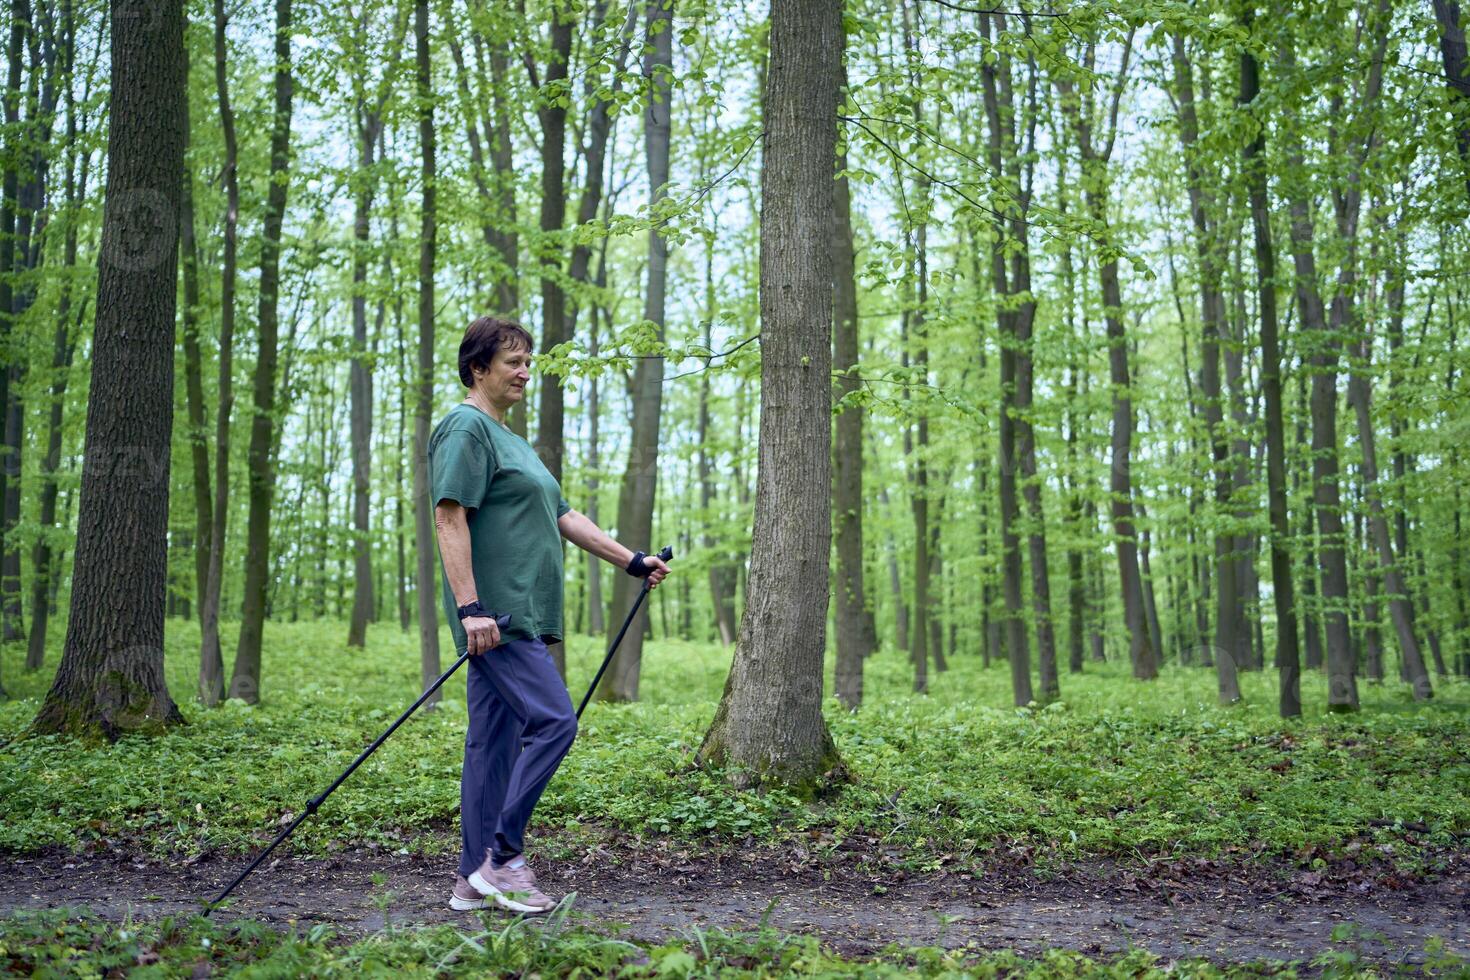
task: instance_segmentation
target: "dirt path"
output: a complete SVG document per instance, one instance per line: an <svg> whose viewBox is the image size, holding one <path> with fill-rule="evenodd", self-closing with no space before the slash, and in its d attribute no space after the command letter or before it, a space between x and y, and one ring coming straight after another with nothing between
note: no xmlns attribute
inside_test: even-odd
<svg viewBox="0 0 1470 980"><path fill-rule="evenodd" d="M576 891L575 915L590 927L650 942L676 938L693 928L754 929L769 908L769 924L786 931L812 933L849 955L870 952L891 943L1026 951L1063 947L1097 955L1141 946L1167 959L1200 956L1217 961L1309 960L1327 949L1354 949L1365 958L1386 963L1421 964L1430 937L1443 939L1447 953L1470 958L1470 870L1464 861L1434 880L1414 881L1396 874L1333 876L1238 866L1081 867L1045 880L1024 869L998 870L979 879L957 873L911 874L838 859L820 862L767 853L734 857L671 851L610 853L599 848L581 859L541 871L542 884L553 895ZM455 923L479 929L475 917L447 909L447 861L361 850L323 858L288 857L260 869L237 890L238 900L218 917L246 916L285 925L328 922L346 936L380 930L388 918L394 924ZM23 907L87 906L106 917L146 917L197 910L199 896L212 895L244 866L234 858L167 864L119 855L83 856L51 854L0 857L0 914ZM1355 943L1333 942L1334 927L1354 925Z"/></svg>

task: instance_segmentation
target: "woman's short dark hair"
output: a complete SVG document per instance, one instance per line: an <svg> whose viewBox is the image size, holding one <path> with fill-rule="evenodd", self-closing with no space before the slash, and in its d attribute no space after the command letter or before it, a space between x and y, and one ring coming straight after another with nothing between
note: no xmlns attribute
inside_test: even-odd
<svg viewBox="0 0 1470 980"><path fill-rule="evenodd" d="M487 368L497 352L502 348L533 351L534 343L530 333L520 324L511 320L490 316L482 316L471 323L466 330L459 349L458 363L460 380L467 389L473 386L472 367Z"/></svg>

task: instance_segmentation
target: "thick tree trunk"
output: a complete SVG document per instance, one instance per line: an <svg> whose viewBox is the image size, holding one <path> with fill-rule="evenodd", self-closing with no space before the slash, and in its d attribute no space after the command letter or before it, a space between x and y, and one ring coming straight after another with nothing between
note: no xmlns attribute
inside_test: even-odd
<svg viewBox="0 0 1470 980"><path fill-rule="evenodd" d="M421 156L422 201L418 274L418 348L414 437L414 510L417 562L416 586L422 687L427 688L440 673L438 564L434 542L433 507L428 479L427 454L434 404L434 275L437 239L437 179L428 0L416 0L415 11L416 88L419 101L418 115ZM429 702L435 705L442 695L437 691Z"/></svg>
<svg viewBox="0 0 1470 980"><path fill-rule="evenodd" d="M758 585L748 596L734 660L718 710L699 752L704 761L726 767L735 784L773 783L812 792L841 773L841 762L821 712L831 536L831 373L832 287L831 238L838 88L843 49L842 9L837 0L772 0L761 206L761 403L758 484L750 579Z"/></svg>
<svg viewBox="0 0 1470 980"><path fill-rule="evenodd" d="M1268 509L1271 528L1270 543L1273 595L1277 635L1276 662L1279 673L1279 713L1283 718L1301 715L1300 670L1293 574L1289 544L1291 536L1286 487L1286 461L1276 288L1275 254L1271 233L1264 158L1266 121L1256 117L1254 133L1244 148L1242 162L1248 186L1256 259L1262 359L1261 378L1265 404ZM1250 111L1259 93L1259 67L1252 49L1247 45L1240 55L1240 104ZM1253 5L1245 8L1241 25L1249 34L1254 16Z"/></svg>
<svg viewBox="0 0 1470 980"><path fill-rule="evenodd" d="M230 427L233 404L233 347L239 215L238 144L227 79L227 21L223 0L214 0L214 69L224 151L221 176L226 198L222 238L219 342L218 351L218 406L215 423L214 496L208 568L200 607L201 647L197 697L207 706L215 705L225 696L224 671L219 623L223 578L223 558L228 527L229 499Z"/></svg>
<svg viewBox="0 0 1470 980"><path fill-rule="evenodd" d="M637 362L632 383L633 415L628 461L619 494L618 534L631 547L653 552L658 548L651 539L658 472L658 447L663 385L663 358L645 356ZM673 0L651 0L647 6L647 34L651 38L643 68L652 88L644 112L646 164L654 209L665 196L669 176L672 74ZM599 698L612 701L637 701L644 633L635 621L600 686ZM647 285L643 319L656 325L658 342L664 339L665 294L669 245L656 224L649 232ZM617 611L631 608L642 582L638 578L624 574L615 576L608 622L610 643L615 623L621 626L624 616Z"/></svg>
<svg viewBox="0 0 1470 980"><path fill-rule="evenodd" d="M291 0L276 0L274 103L270 149L270 175L262 226L258 321L259 336L253 390L253 409L249 455L247 548L243 609L238 648L229 688L229 696L253 703L260 701L261 657L268 583L271 512L275 482L273 445L279 320L279 271L283 222L287 201L293 86L290 43L292 14Z"/></svg>
<svg viewBox="0 0 1470 980"><path fill-rule="evenodd" d="M168 692L163 671L163 621L166 581L170 447L172 431L178 223L185 138L186 65L181 2L159 3L145 19L119 0L111 6L111 89L106 198L91 357L94 380L89 400L71 610L61 664L33 726L37 732L116 735L154 731L184 721Z"/></svg>

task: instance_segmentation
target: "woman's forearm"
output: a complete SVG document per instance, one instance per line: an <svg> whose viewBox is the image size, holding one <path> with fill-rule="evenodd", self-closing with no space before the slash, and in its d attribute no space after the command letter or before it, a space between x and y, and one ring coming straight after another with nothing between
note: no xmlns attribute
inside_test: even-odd
<svg viewBox="0 0 1470 980"><path fill-rule="evenodd" d="M619 543L584 515L575 510L570 510L557 521L561 536L576 546L620 568L626 568L633 556L633 551Z"/></svg>
<svg viewBox="0 0 1470 980"><path fill-rule="evenodd" d="M462 606L478 598L472 569L470 540L466 512L463 506L450 500L437 505L435 509L436 535L445 572L457 605Z"/></svg>

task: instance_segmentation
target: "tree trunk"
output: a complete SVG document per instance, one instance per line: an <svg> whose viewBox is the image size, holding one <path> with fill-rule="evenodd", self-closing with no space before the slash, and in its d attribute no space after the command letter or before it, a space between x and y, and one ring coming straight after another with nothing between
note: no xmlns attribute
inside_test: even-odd
<svg viewBox="0 0 1470 980"><path fill-rule="evenodd" d="M1348 399L1355 409L1359 441L1363 457L1361 473L1364 493L1369 506L1368 523L1388 597L1391 619L1395 629L1404 668L1416 701L1429 700L1434 694L1416 634L1414 608L1394 553L1378 481L1376 457L1376 443L1371 410L1371 383L1367 373L1371 365L1372 339L1365 325L1358 340L1357 360L1353 364L1348 387Z"/></svg>
<svg viewBox="0 0 1470 980"><path fill-rule="evenodd" d="M416 587L422 687L426 689L440 674L438 565L434 543L433 507L428 477L427 456L434 404L434 275L437 239L437 179L428 0L416 0L414 22L419 133L421 148L422 199L418 277L418 352L414 438L414 507L417 565ZM428 703L436 705L442 694L436 691Z"/></svg>
<svg viewBox="0 0 1470 980"><path fill-rule="evenodd" d="M1283 718L1301 715L1300 670L1293 574L1289 544L1291 536L1286 487L1286 462L1276 289L1276 273L1265 172L1265 120L1257 117L1251 137L1243 149L1242 166L1247 180L1255 249L1262 353L1261 380L1265 401L1268 504L1273 597L1277 631L1276 661L1279 674L1279 713ZM1240 104L1252 113L1259 90L1259 67L1252 48L1245 46L1240 57ZM1241 25L1249 35L1254 17L1254 6L1244 8Z"/></svg>
<svg viewBox="0 0 1470 980"><path fill-rule="evenodd" d="M1254 607L1258 605L1258 591L1253 561L1254 549L1251 535L1242 532L1248 525L1253 509L1250 502L1254 497L1250 476L1251 446L1248 436L1251 424L1246 405L1248 382L1245 376L1245 327L1244 292L1238 276L1232 276L1232 291L1235 316L1225 322L1225 337L1229 342L1222 353L1229 396L1232 434L1226 479L1228 508L1222 506L1220 514L1228 513L1233 526L1227 544L1232 577L1237 594L1233 607L1237 623L1232 631L1236 647L1220 647L1230 652L1239 670L1252 670L1259 666L1252 625ZM1232 269L1244 268L1237 242L1231 258Z"/></svg>
<svg viewBox="0 0 1470 980"><path fill-rule="evenodd" d="M17 154L5 153L3 167L3 189L0 193L0 332L0 344L8 350L14 331L12 283L15 263L16 216L19 179ZM7 48L7 78L3 116L7 132L13 132L18 127L23 63L25 33L30 17L23 0L13 0L10 13L10 33ZM11 373L6 364L0 363L0 412L10 401ZM0 500L4 497L9 481L9 466L0 464ZM9 632L9 616L0 608L0 617L5 620L3 630ZM0 445L0 451L8 455L8 448ZM0 685L0 697L5 693Z"/></svg>
<svg viewBox="0 0 1470 980"><path fill-rule="evenodd" d="M838 89L843 49L842 7L836 0L772 0L760 223L761 395L758 484L750 579L759 585L748 596L734 660L719 707L698 755L709 764L725 766L736 785L779 784L810 793L841 774L841 762L821 713L831 527L831 385L832 279L831 239Z"/></svg>
<svg viewBox="0 0 1470 980"><path fill-rule="evenodd" d="M1290 216L1290 234L1296 283L1295 288L1303 333L1303 356L1311 364L1312 379L1310 400L1313 508L1316 512L1326 632L1325 658L1328 672L1328 711L1356 711L1359 704L1347 614L1348 584L1340 502L1337 487L1336 380L1339 357L1337 344L1329 331L1319 290L1314 249L1314 228L1309 191L1298 179L1283 180ZM1287 174L1304 173L1304 153L1294 114L1289 111L1282 129L1287 146ZM1295 68L1294 44L1288 39L1281 47L1281 62L1290 70Z"/></svg>
<svg viewBox="0 0 1470 980"><path fill-rule="evenodd" d="M1440 42L1446 82L1451 90L1451 103L1455 107L1461 122L1456 133L1457 146L1462 163L1466 170L1465 183L1467 195L1470 195L1470 63L1467 59L1467 46L1461 10L1456 0L1430 0L1440 29Z"/></svg>
<svg viewBox="0 0 1470 980"><path fill-rule="evenodd" d="M658 472L658 445L663 386L663 358L646 356L638 360L632 383L633 418L628 461L619 494L618 533L630 546L652 552L658 550L651 538ZM644 114L646 163L653 211L664 198L669 177L672 72L673 0L650 0L647 6L648 51L644 64L644 76L650 79L650 92ZM644 633L635 622L602 682L598 697L610 701L637 701ZM649 231L647 285L643 318L656 326L658 343L664 340L665 288L667 279L668 245L657 223ZM614 576L611 610L631 609L642 580L625 574ZM613 623L621 624L623 617L614 611L608 616L609 642L613 639Z"/></svg>
<svg viewBox="0 0 1470 980"><path fill-rule="evenodd" d="M214 71L224 150L221 178L227 199L223 221L218 362L218 405L215 428L214 493L209 559L203 596L200 604L201 646L197 696L207 707L217 704L225 695L224 672L219 623L223 578L223 562L229 514L230 423L233 405L233 348L239 212L238 147L234 115L228 92L226 20L224 0L214 0Z"/></svg>
<svg viewBox="0 0 1470 980"><path fill-rule="evenodd" d="M1000 367L999 456L999 499L1002 553L1002 589L1005 606L1004 643L1010 665L1014 703L1021 707L1034 700L1030 674L1030 649L1024 626L1021 555L1018 532L1020 513L1017 497L1018 429L1022 426L1018 402L1018 353L1022 347L1020 319L1028 319L1023 331L1029 336L1035 301L1021 294L1021 285L1005 263L1010 248L1026 249L1024 234L1015 237L1016 222L999 213L994 220L990 246L991 283L996 299ZM1015 131L1016 123L1010 58L1003 55L995 64L983 63L981 71L987 126L988 161L992 172L1016 183L1012 193L1020 193ZM983 14L981 22L982 34L989 39L992 29L991 14Z"/></svg>
<svg viewBox="0 0 1470 980"><path fill-rule="evenodd" d="M354 221L352 259L352 354L349 367L350 431L353 490L352 503L354 595L347 642L347 647L364 647L368 623L375 618L374 576L372 558L370 517L371 505L371 469L374 398L373 371L378 340L374 339L371 354L368 349L366 291L371 215L377 182L375 151L383 129L382 111L388 97L388 85L397 64L401 36L395 26L394 39L384 74L370 103L363 78L354 79L353 129L358 138L358 183L354 197ZM354 46L359 53L367 54L367 15L365 9L355 24ZM382 322L381 302L378 314L378 329Z"/></svg>
<svg viewBox="0 0 1470 980"><path fill-rule="evenodd" d="M697 426L700 509L704 526L701 542L709 561L708 579L715 621L721 645L727 647L735 641L734 584L724 542L718 540L713 533L715 490L708 438L710 426L710 360L706 359L705 371L701 372ZM712 328L717 312L714 269L714 241L706 242L704 273L705 293L704 343L706 350L713 350ZM841 642L839 637L838 663L842 663Z"/></svg>
<svg viewBox="0 0 1470 980"><path fill-rule="evenodd" d="M1177 92L1180 139L1186 162L1186 176L1199 271L1201 328L1200 384L1204 418L1211 447L1214 494L1218 512L1225 513L1230 499L1230 448L1223 422L1223 406L1220 373L1220 339L1225 318L1220 234L1213 188L1206 186L1205 169L1200 154L1192 69L1182 34L1172 37L1174 75ZM1242 663L1241 646L1249 641L1245 633L1243 603L1230 534L1216 530L1214 553L1216 611L1213 660L1217 676L1217 697L1221 704L1233 704L1241 699L1237 672Z"/></svg>
<svg viewBox="0 0 1470 980"><path fill-rule="evenodd" d="M290 44L292 15L291 0L276 0L274 107L270 145L270 170L265 211L262 219L261 260L258 313L259 342L254 380L248 487L249 502L244 597L239 643L229 688L230 697L256 704L260 699L261 657L269 566L270 522L275 480L273 452L279 305L279 271L282 229L287 200L293 85Z"/></svg>
<svg viewBox="0 0 1470 980"><path fill-rule="evenodd" d="M367 329L366 284L371 212L375 188L374 151L381 120L376 112L359 101L354 112L354 127L358 136L359 185L354 196L354 237L352 253L352 354L349 367L350 439L352 457L354 598L347 640L347 647L364 647L367 627L373 612L373 577L370 540L371 454L373 395L372 371L367 359Z"/></svg>
<svg viewBox="0 0 1470 980"><path fill-rule="evenodd" d="M1111 511L1133 675L1140 680L1157 677L1157 659L1147 625L1134 529L1131 462L1134 419L1128 349L1116 255L1107 252L1098 263L1109 356L1113 408L1110 479ZM1116 130L1110 131L1101 149L1094 144L1091 95L1080 101L1070 80L1060 79L1063 105L1071 118L1082 161L1084 195L1088 213L1097 228L1108 229L1109 176L1107 170ZM1131 32L1124 48L1110 119L1116 119L1116 106L1124 87L1132 41Z"/></svg>
<svg viewBox="0 0 1470 980"><path fill-rule="evenodd" d="M568 74L573 28L570 14L559 0L553 0L549 5L551 20L551 56L547 64L544 85L533 84L542 89L541 99L555 99L538 108L543 134L541 153L542 163L540 229L543 241L537 250L541 256L542 339L541 350L547 352L567 339L565 297L560 282L562 253L559 243L565 217L564 147L567 111L559 91ZM564 395L560 378L543 376L540 386L536 451L555 480L561 483L563 457Z"/></svg>
<svg viewBox="0 0 1470 980"><path fill-rule="evenodd" d="M832 369L837 375L836 390L845 401L836 419L832 458L834 474L832 494L836 504L832 532L836 539L836 696L850 712L863 703L863 664L878 645L863 578L863 406L856 401L858 364L856 251L853 246L853 200L846 176L839 176L832 188L833 212L832 235ZM838 155L837 172L847 169L846 151ZM847 66L843 66L841 85L847 88Z"/></svg>
<svg viewBox="0 0 1470 980"><path fill-rule="evenodd" d="M885 527L885 550L887 557L889 588L895 604L895 641L897 649L903 651L909 651L909 627L908 608L904 596L898 559L897 545L891 527ZM886 485L880 485L879 500L885 514L890 510L891 502Z"/></svg>
<svg viewBox="0 0 1470 980"><path fill-rule="evenodd" d="M32 600L32 624L28 639L26 669L39 669L44 662L53 584L62 577L59 556L53 556L50 535L56 530L58 490L56 475L61 461L64 398L68 386L79 332L85 313L85 302L74 318L71 308L72 292L69 277L63 279L58 297L47 418L46 454L41 468L40 531L33 551ZM66 117L64 203L67 218L64 235L62 269L66 275L76 268L78 249L76 214L79 198L88 188L90 152L79 152L79 131L70 82L63 84ZM75 19L72 5L64 6L61 55L63 72L71 74L75 58ZM80 175L73 168L80 158Z"/></svg>
<svg viewBox="0 0 1470 980"><path fill-rule="evenodd" d="M396 441L397 457L395 516L396 560L398 615L401 632L407 633L412 623L409 595L410 581L406 557L407 543L410 533L409 520L417 521L417 508L415 503L413 516L406 516L404 502L417 484L412 482L417 476L410 476L411 487L404 486L405 462L408 458L407 425L410 391L417 398L418 388L417 379L409 371L401 289L395 289L394 332L396 338L398 378L413 380L399 385ZM398 222L395 214L391 224L392 239L398 238ZM412 533L417 532L416 524Z"/></svg>
<svg viewBox="0 0 1470 980"><path fill-rule="evenodd" d="M1045 517L1041 495L1042 482L1037 471L1034 428L1031 422L1033 387L1032 332L1036 307L1034 299L1029 299L1021 307L1016 318L1016 422L1021 488L1029 519L1028 550L1041 698L1044 703L1060 699L1060 693L1050 595L1050 577L1045 530ZM1012 284L1022 296L1031 296L1029 249L1023 217L1013 220L1011 241L1021 243L1021 251L1011 254Z"/></svg>
<svg viewBox="0 0 1470 980"><path fill-rule="evenodd" d="M186 67L182 3L161 3L144 19L119 1L111 6L111 87L106 200L91 358L94 380L90 390L70 619L61 664L33 726L39 733L100 733L111 739L128 732L153 732L184 721L167 690L163 669L170 449L173 414L173 354L176 307L177 239L185 136Z"/></svg>

